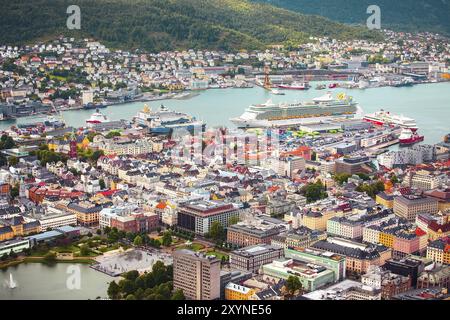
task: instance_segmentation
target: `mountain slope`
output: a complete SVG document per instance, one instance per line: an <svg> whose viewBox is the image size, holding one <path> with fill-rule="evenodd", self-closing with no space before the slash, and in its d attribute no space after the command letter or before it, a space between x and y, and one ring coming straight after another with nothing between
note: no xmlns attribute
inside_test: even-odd
<svg viewBox="0 0 450 320"><path fill-rule="evenodd" d="M0 43L22 43L60 34L75 36L90 36L103 41L114 47L127 48L142 48L153 51L157 51L184 48L247 49L262 48L267 45L289 42L303 42L311 35L318 36L331 36L339 39L360 38L381 39L381 34L363 28L344 25L321 17L304 15L264 4L255 4L245 0L32 0L0 0L2 15L0 22ZM81 30L69 31L66 27L66 8L73 3L81 7Z"/></svg>
<svg viewBox="0 0 450 320"><path fill-rule="evenodd" d="M315 14L323 16L332 20L347 23L365 23L370 14L365 13L369 5L377 4L381 10L381 16L382 28L390 28L408 31L427 31L443 33L450 36L450 0L399 0L397 1L389 0L290 0L251 0L255 2L271 4L280 7L306 14Z"/></svg>

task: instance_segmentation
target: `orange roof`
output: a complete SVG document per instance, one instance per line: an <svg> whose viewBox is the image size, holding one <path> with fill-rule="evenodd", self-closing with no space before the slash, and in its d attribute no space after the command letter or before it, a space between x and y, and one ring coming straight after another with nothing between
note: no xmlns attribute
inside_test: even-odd
<svg viewBox="0 0 450 320"><path fill-rule="evenodd" d="M156 208L161 209L165 209L167 206L168 205L164 202L161 202L157 204Z"/></svg>

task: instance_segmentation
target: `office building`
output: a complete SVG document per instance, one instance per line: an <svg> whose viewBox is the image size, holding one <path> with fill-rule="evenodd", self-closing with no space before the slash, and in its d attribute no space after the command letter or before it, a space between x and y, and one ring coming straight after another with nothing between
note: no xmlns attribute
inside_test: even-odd
<svg viewBox="0 0 450 320"><path fill-rule="evenodd" d="M198 300L212 300L220 298L220 260L213 256L207 256L203 254L184 249L173 252L173 284L174 290L181 289L187 299Z"/></svg>
<svg viewBox="0 0 450 320"><path fill-rule="evenodd" d="M228 226L231 218L234 217L239 218L245 211L245 210L233 204L220 202L220 201L195 200L184 204L180 206L177 215L177 224L179 228L204 236L209 233L212 222L219 222L224 228Z"/></svg>
<svg viewBox="0 0 450 320"><path fill-rule="evenodd" d="M283 249L279 248L266 244L257 244L232 251L230 254L230 267L234 269L244 270L254 272L252 273L257 273L262 265L270 263L274 260L283 257Z"/></svg>
<svg viewBox="0 0 450 320"><path fill-rule="evenodd" d="M423 196L413 195L402 195L394 198L394 204L393 209L395 214L400 217L404 218L413 223L416 219L417 214L422 213L427 213L434 214L438 212L438 201L435 199Z"/></svg>

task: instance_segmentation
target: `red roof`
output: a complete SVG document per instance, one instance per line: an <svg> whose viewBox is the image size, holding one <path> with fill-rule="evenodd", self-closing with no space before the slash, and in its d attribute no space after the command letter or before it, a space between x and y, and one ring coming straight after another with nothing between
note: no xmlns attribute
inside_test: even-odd
<svg viewBox="0 0 450 320"><path fill-rule="evenodd" d="M117 190L105 190L107 191L103 191L96 193L99 194L100 194L104 196L112 196L115 192L116 194Z"/></svg>
<svg viewBox="0 0 450 320"><path fill-rule="evenodd" d="M278 186L272 186L268 188L269 193L270 192L274 192L280 189L280 187Z"/></svg>
<svg viewBox="0 0 450 320"><path fill-rule="evenodd" d="M416 236L420 236L418 237L426 235L426 232L421 229L422 228L417 227L415 231Z"/></svg>

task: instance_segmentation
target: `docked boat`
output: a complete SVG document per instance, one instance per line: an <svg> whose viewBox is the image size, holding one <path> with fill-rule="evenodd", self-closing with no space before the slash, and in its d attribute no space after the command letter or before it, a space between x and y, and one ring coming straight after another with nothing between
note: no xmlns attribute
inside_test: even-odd
<svg viewBox="0 0 450 320"><path fill-rule="evenodd" d="M266 103L250 105L240 117L230 119L231 122L240 128L280 127L294 125L313 123L318 123L331 120L351 118L353 119L359 110L358 104L351 97L341 93L335 99L329 92L323 96L315 98L311 101L296 103L283 103L275 104L269 99Z"/></svg>
<svg viewBox="0 0 450 320"><path fill-rule="evenodd" d="M324 84L320 84L316 86L315 89L317 90L321 90L326 89L326 85Z"/></svg>
<svg viewBox="0 0 450 320"><path fill-rule="evenodd" d="M413 78L411 77L406 77L399 80L393 81L392 86L397 87L403 87L412 86L415 82Z"/></svg>
<svg viewBox="0 0 450 320"><path fill-rule="evenodd" d="M306 90L310 88L309 83L305 82L294 82L290 84L282 84L278 85L278 88L282 89L293 90Z"/></svg>
<svg viewBox="0 0 450 320"><path fill-rule="evenodd" d="M280 91L276 89L272 89L271 92L272 94L277 95L285 95L285 93Z"/></svg>
<svg viewBox="0 0 450 320"><path fill-rule="evenodd" d="M332 83L328 85L328 88L333 89L338 87L338 83Z"/></svg>
<svg viewBox="0 0 450 320"><path fill-rule="evenodd" d="M86 123L91 124L97 124L102 123L109 122L109 119L104 115L97 109L95 113L92 114L90 118L86 120Z"/></svg>
<svg viewBox="0 0 450 320"><path fill-rule="evenodd" d="M52 116L50 116L44 121L44 125L49 128L55 128L53 129L61 128L65 127L65 123L63 121Z"/></svg>
<svg viewBox="0 0 450 320"><path fill-rule="evenodd" d="M418 128L415 120L411 118L400 115L396 115L382 109L382 110L378 111L374 113L365 115L363 118L363 120L373 123L376 125L382 125L399 126L403 128L409 129L415 132Z"/></svg>
<svg viewBox="0 0 450 320"><path fill-rule="evenodd" d="M417 131L413 131L410 129L403 129L400 134L399 139L400 146L407 146L412 145L416 143L424 141L424 136L417 133Z"/></svg>
<svg viewBox="0 0 450 320"><path fill-rule="evenodd" d="M106 104L102 103L88 103L84 105L83 104L83 109L89 110L92 109L106 108L107 106Z"/></svg>
<svg viewBox="0 0 450 320"><path fill-rule="evenodd" d="M145 105L143 109L133 118L133 123L137 126L145 128L148 128L150 133L159 134L169 134L178 128L190 131L199 128L204 129L206 124L201 121L198 121L194 118L184 113L172 111L163 105L156 111L152 111L148 105Z"/></svg>

